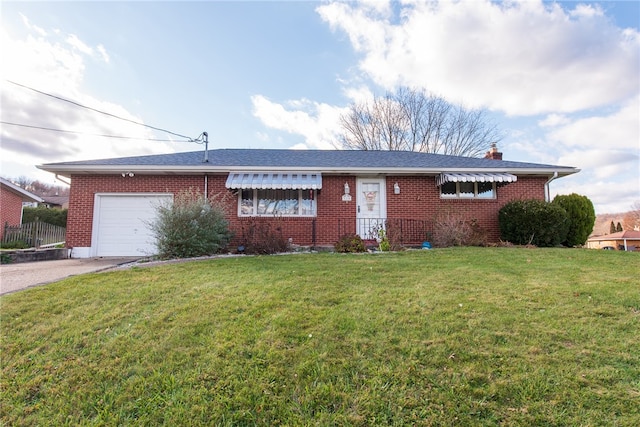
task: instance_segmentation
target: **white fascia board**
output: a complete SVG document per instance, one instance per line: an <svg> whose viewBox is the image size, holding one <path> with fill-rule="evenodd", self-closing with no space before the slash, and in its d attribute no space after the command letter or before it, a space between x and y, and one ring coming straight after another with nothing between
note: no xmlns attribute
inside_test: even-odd
<svg viewBox="0 0 640 427"><path fill-rule="evenodd" d="M196 166L129 165L39 165L38 168L46 171L68 177L74 174L120 174L124 172L132 172L138 174L157 174L161 175L194 174L209 174L239 172L302 172L327 174L370 175L437 175L441 173L510 173L516 175L553 175L556 171L560 177L578 173L580 169L568 167L516 168L438 168L434 167L420 168L376 168L368 167L346 168L296 167L280 167L276 168L267 166L215 166L204 164Z"/></svg>

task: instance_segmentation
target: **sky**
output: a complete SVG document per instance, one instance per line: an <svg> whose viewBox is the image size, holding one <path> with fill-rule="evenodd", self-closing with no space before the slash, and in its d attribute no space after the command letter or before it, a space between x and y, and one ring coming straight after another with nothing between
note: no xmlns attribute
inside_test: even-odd
<svg viewBox="0 0 640 427"><path fill-rule="evenodd" d="M207 131L210 148L260 148L335 149L340 129L339 118L350 105L404 86L423 88L453 103L484 110L503 135L497 146L507 160L578 167L582 172L552 182L550 195L575 193L589 197L598 214L629 211L640 198L640 1L560 1L517 0L502 2L484 0L369 2L307 1L238 1L0 2L0 175L10 178L26 177L60 185L53 175L34 166L46 163L201 150L203 146L191 141Z"/></svg>

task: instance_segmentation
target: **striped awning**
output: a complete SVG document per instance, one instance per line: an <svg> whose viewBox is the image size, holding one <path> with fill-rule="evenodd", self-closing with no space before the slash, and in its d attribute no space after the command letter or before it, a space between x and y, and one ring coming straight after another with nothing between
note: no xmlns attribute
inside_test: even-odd
<svg viewBox="0 0 640 427"><path fill-rule="evenodd" d="M450 182L493 182L505 184L515 182L517 181L517 176L507 173L441 173L436 179L437 186L440 186L445 183Z"/></svg>
<svg viewBox="0 0 640 427"><path fill-rule="evenodd" d="M322 177L320 173L295 172L279 173L247 172L231 172L226 181L226 188L231 189L322 189Z"/></svg>

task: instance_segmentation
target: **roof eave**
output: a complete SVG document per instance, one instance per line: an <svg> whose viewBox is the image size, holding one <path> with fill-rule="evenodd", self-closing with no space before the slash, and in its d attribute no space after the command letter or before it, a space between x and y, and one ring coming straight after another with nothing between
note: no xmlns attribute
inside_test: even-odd
<svg viewBox="0 0 640 427"><path fill-rule="evenodd" d="M76 165L64 165L47 164L36 166L40 169L66 177L76 174L87 174L91 175L106 174L119 174L127 172L142 174L162 174L166 175L189 174L210 174L248 171L263 172L269 172L274 170L283 171L289 171L312 172L330 174L349 174L354 175L363 174L428 175L457 172L458 173L509 173L517 175L533 175L550 176L557 172L559 177L565 176L577 173L580 169L568 167L516 168L497 167L493 168L471 168L457 167L443 168L439 167L411 168L401 167L395 168L359 167L346 167L334 168L285 166L281 167L263 166L216 166L206 164L195 166L127 165Z"/></svg>
<svg viewBox="0 0 640 427"><path fill-rule="evenodd" d="M42 203L43 199L40 197L14 184L7 180L2 179L2 183L6 188L9 191L21 197L23 202L33 202Z"/></svg>

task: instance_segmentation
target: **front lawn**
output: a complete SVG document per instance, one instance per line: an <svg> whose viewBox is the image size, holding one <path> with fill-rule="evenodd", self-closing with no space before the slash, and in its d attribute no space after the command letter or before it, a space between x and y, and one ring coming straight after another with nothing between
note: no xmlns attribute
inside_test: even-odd
<svg viewBox="0 0 640 427"><path fill-rule="evenodd" d="M8 295L0 299L1 330L0 425L437 425L503 425L640 426L640 258L637 253L571 249L461 248L374 254L319 254L226 258L77 276L61 282Z"/></svg>

